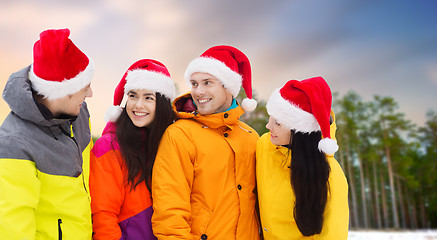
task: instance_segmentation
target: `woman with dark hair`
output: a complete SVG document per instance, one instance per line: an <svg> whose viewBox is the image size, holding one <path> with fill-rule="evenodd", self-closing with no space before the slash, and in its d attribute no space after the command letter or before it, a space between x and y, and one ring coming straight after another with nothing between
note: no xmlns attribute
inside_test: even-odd
<svg viewBox="0 0 437 240"><path fill-rule="evenodd" d="M126 72L115 90L114 99L114 104L106 114L105 119L108 123L102 133L102 137L97 140L91 152L90 177L90 187L93 228L93 239L133 239L137 240L156 239L151 228L152 205L151 192L151 180L152 170L160 140L165 130L174 120L174 113L171 106L171 101L175 95L174 84L166 67L161 63L154 60L144 59L134 63ZM119 107L125 94L127 97L125 108Z"/></svg>
<svg viewBox="0 0 437 240"><path fill-rule="evenodd" d="M339 149L335 139L335 117L331 109L332 98L330 88L323 78L317 77L300 81L290 80L281 88L274 91L267 104L267 110L270 116L269 121L266 127L271 131L265 134L259 139L256 152L257 158L256 171L261 223L264 239L285 239L289 240L300 239L347 240L349 218L347 181L339 164L334 158L334 153Z"/></svg>

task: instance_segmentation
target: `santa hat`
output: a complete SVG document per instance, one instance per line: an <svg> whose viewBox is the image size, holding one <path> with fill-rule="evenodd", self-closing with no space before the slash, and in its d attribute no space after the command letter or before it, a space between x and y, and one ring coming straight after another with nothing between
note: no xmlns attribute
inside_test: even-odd
<svg viewBox="0 0 437 240"><path fill-rule="evenodd" d="M34 61L29 72L29 78L36 92L50 100L57 99L78 92L90 83L94 72L94 66L92 61L80 50L76 46L69 38L70 33L69 29L55 29L43 31L40 35L40 39L34 44L33 53L33 57Z"/></svg>
<svg viewBox="0 0 437 240"><path fill-rule="evenodd" d="M113 105L109 108L104 117L106 121L116 122L122 111L122 107L120 105L124 96L130 91L134 89L144 89L158 92L171 101L175 98L175 88L173 80L170 78L170 74L164 64L155 60L149 59L143 59L136 62L130 66L115 89Z"/></svg>
<svg viewBox="0 0 437 240"><path fill-rule="evenodd" d="M310 133L310 132L321 131L324 138L319 142L318 147L320 151L329 154L335 153L338 149L337 141L331 139L330 128L330 117L332 98L331 91L325 80L321 77L316 77L301 81L293 80L288 81L283 87L274 91L266 105L268 114L286 127L297 132Z"/></svg>
<svg viewBox="0 0 437 240"><path fill-rule="evenodd" d="M245 111L252 111L257 107L257 102L252 97L251 68L249 60L245 54L232 46L222 46L218 46L212 47L207 50L199 57L190 62L185 72L185 79L187 84L191 86L190 81L191 75L197 72L207 73L212 75L222 82L225 88L229 90L235 98L237 96L240 90L241 86L243 86L247 97L242 101L242 106Z"/></svg>

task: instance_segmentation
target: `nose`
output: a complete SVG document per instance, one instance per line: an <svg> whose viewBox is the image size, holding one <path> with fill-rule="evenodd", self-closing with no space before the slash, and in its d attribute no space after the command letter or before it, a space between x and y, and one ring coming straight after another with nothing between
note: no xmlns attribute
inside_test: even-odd
<svg viewBox="0 0 437 240"><path fill-rule="evenodd" d="M89 98L93 96L93 92L91 87L89 87L86 94L86 97Z"/></svg>
<svg viewBox="0 0 437 240"><path fill-rule="evenodd" d="M141 99L138 99L135 103L136 110L137 109L141 109L144 105L145 100L144 100L140 98Z"/></svg>
<svg viewBox="0 0 437 240"><path fill-rule="evenodd" d="M199 84L196 88L192 90L193 92L194 90L195 94L200 95L202 95L205 91L204 85L203 87L202 84Z"/></svg>
<svg viewBox="0 0 437 240"><path fill-rule="evenodd" d="M267 124L266 123L266 128L269 130L271 130L271 118L269 118Z"/></svg>

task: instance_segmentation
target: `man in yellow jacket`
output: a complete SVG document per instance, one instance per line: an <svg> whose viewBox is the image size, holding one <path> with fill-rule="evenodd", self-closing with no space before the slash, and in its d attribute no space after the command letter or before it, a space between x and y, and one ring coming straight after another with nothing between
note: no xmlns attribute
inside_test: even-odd
<svg viewBox="0 0 437 240"><path fill-rule="evenodd" d="M153 169L152 180L152 192L154 213L152 217L152 226L155 236L159 239L222 239L255 240L259 239L259 226L255 211L256 194L255 189L255 152L258 135L251 127L239 121L239 117L244 113L244 109L250 111L256 107L256 101L252 99L251 86L251 72L249 60L240 50L229 46L216 46L209 49L189 64L184 78L191 87L191 92L181 96L174 101L173 105L179 119L167 129L162 138ZM248 98L239 106L235 99L242 84Z"/></svg>
<svg viewBox="0 0 437 240"><path fill-rule="evenodd" d="M92 145L88 110L84 99L93 95L90 85L94 70L92 62L86 55L77 48L69 38L70 31L65 29L43 31L34 46L34 61L32 65L12 74L5 86L3 97L10 107L11 111L0 128L0 239L4 240L62 239L87 240L91 239L92 233L90 201L88 193L88 174L90 149Z"/></svg>

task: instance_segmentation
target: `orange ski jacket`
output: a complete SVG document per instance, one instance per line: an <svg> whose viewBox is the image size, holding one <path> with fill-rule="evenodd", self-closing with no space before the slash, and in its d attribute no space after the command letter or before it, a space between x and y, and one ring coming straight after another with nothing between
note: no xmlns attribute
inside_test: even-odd
<svg viewBox="0 0 437 240"><path fill-rule="evenodd" d="M198 114L192 102L191 95L187 93L174 101L174 108L179 119L167 129L162 138L154 166L152 178L152 192L154 212L152 218L152 225L155 236L159 239L222 239L255 240L259 239L259 226L255 211L256 194L255 189L255 153L256 145L259 135L250 127L238 119L244 112L240 106L225 112L202 116Z"/></svg>
<svg viewBox="0 0 437 240"><path fill-rule="evenodd" d="M146 186L145 182L138 184L135 189L131 189L131 185L126 183L127 175L127 170L116 136L116 127L114 122L108 122L101 137L97 140L95 145L91 152L90 177L91 208L92 212L93 228L93 239L97 240L101 239L105 240L120 239L127 240L131 239L137 240L156 239L153 235L151 226L152 202L149 191Z"/></svg>

